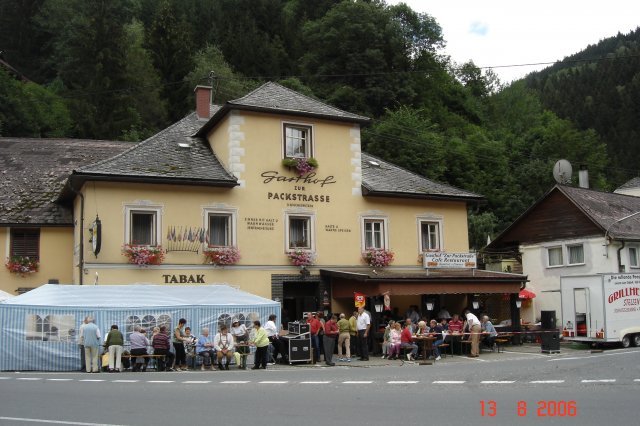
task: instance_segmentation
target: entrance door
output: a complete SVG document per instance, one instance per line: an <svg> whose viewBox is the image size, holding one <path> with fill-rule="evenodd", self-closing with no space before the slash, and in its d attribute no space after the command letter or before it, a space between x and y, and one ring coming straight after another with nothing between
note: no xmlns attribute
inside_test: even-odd
<svg viewBox="0 0 640 426"><path fill-rule="evenodd" d="M576 333L576 336L586 337L590 335L589 290L588 288L574 288L574 305Z"/></svg>
<svg viewBox="0 0 640 426"><path fill-rule="evenodd" d="M285 282L283 286L283 312L283 318L287 317L290 321L303 320L303 313L312 311L315 312L319 310L318 297L319 282Z"/></svg>

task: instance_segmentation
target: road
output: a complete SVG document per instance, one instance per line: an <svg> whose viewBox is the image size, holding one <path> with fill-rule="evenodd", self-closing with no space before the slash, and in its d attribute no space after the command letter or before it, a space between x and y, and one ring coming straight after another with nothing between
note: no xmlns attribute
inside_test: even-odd
<svg viewBox="0 0 640 426"><path fill-rule="evenodd" d="M82 373L0 373L0 426L56 424L91 425L101 424L137 426L179 424L202 425L301 425L427 425L530 425L553 424L564 425L637 424L638 398L640 391L640 348L610 350L600 353L584 351L556 356L511 356L505 354L489 359L456 358L429 366L411 363L371 366L355 363L348 367L279 366L267 371L236 370L211 372L90 374Z"/></svg>

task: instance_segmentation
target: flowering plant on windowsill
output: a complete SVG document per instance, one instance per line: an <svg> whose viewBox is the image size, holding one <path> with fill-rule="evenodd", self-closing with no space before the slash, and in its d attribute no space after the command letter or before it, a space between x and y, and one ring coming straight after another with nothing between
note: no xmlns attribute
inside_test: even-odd
<svg viewBox="0 0 640 426"><path fill-rule="evenodd" d="M129 244L124 244L122 250L122 254L127 257L130 263L140 266L157 265L162 264L165 255L161 246L153 246Z"/></svg>
<svg viewBox="0 0 640 426"><path fill-rule="evenodd" d="M295 250L287 252L287 256L288 256L291 263L296 266L306 266L314 264L316 256L314 252L307 251L300 249L295 249Z"/></svg>
<svg viewBox="0 0 640 426"><path fill-rule="evenodd" d="M33 259L26 256L12 256L5 264L6 268L12 273L18 274L22 276L26 274L34 273L38 271L39 263L38 259Z"/></svg>
<svg viewBox="0 0 640 426"><path fill-rule="evenodd" d="M238 248L234 246L210 246L204 250L204 254L209 264L218 265L231 265L237 263L240 259L240 253Z"/></svg>
<svg viewBox="0 0 640 426"><path fill-rule="evenodd" d="M362 256L363 260L371 267L376 267L381 268L386 267L392 262L394 258L394 254L392 251L383 249L367 249Z"/></svg>
<svg viewBox="0 0 640 426"><path fill-rule="evenodd" d="M295 168L297 174L300 176L304 175L313 171L318 167L318 161L312 157L307 158L286 158L282 160L282 165L291 168Z"/></svg>

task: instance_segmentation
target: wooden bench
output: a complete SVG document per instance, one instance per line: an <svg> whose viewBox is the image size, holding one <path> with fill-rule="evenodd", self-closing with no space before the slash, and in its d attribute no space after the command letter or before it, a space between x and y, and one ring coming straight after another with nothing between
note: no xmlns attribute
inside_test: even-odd
<svg viewBox="0 0 640 426"><path fill-rule="evenodd" d="M447 343L443 343L439 345L438 346L439 350L442 357L446 357L446 350L450 345Z"/></svg>
<svg viewBox="0 0 640 426"><path fill-rule="evenodd" d="M157 360L161 359L164 363L166 356L167 355L158 355L150 354L142 355L123 354L120 359L124 358L128 358L131 360L133 357L134 359L141 358L145 358L153 360ZM157 362L155 366L155 367L157 371ZM133 364L132 362L131 368L133 368Z"/></svg>

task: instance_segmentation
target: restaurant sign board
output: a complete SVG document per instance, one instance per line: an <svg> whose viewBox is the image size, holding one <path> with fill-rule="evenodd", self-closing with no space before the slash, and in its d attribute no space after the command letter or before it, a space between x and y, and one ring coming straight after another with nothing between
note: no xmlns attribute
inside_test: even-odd
<svg viewBox="0 0 640 426"><path fill-rule="evenodd" d="M424 268L429 269L451 268L462 269L477 268L476 253L458 253L436 252L425 252L423 255L423 264Z"/></svg>

